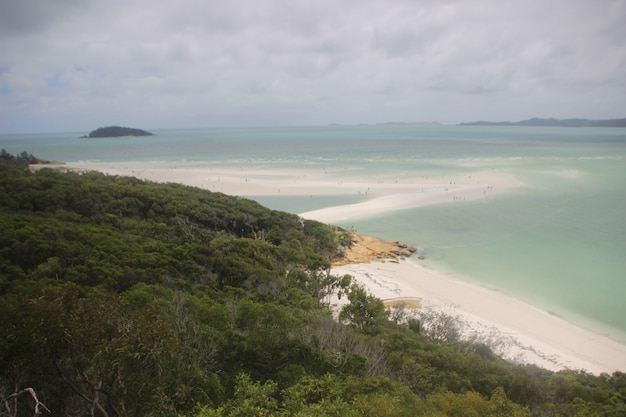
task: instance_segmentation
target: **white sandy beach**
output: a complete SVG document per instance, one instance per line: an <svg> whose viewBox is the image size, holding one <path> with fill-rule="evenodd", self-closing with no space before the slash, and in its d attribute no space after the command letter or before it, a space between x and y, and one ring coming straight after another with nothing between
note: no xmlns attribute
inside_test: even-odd
<svg viewBox="0 0 626 417"><path fill-rule="evenodd" d="M326 208L299 214L303 217L328 223L428 205L469 201L493 196L513 190L524 185L507 173L493 172L480 172L462 177L433 178L427 177L400 180L392 178L376 180L347 175L345 170L281 169L242 165L238 167L217 165L210 168L194 168L162 167L149 163L134 162L130 163L93 163L67 164L67 168L81 170L95 170L111 175L131 176L157 182L174 182L232 195L249 197L260 196L289 196L356 195L364 197L366 201L344 206Z"/></svg>
<svg viewBox="0 0 626 417"><path fill-rule="evenodd" d="M493 337L494 331L509 342L503 356L516 362L535 364L554 371L565 369L583 370L596 374L626 370L626 346L607 338L575 326L555 316L496 291L477 286L420 265L413 261L404 260L397 262L376 262L333 267L333 273L338 275L349 274L376 296L384 300L403 298L420 300L423 308L432 308L457 317L470 326L466 334L475 333L480 335Z"/></svg>
<svg viewBox="0 0 626 417"><path fill-rule="evenodd" d="M626 371L626 346L594 333L574 326L554 316L495 291L479 287L441 272L427 269L413 261L355 264L332 268L335 274L350 273L380 299L419 298L423 306L436 308L459 316L477 331L490 332L495 329L504 336L516 341L507 354L508 358L520 362L536 364L549 369L580 369L596 374L604 372ZM285 195L360 195L367 199L360 203L302 213L303 217L329 223L391 211L434 204L451 204L488 197L514 190L524 185L508 174L499 172L473 172L464 177L446 178L431 178L427 177L397 180L390 178L375 181L353 177L337 171L293 170L248 166L217 166L210 168L163 168L152 163L91 163L66 165L70 169L96 170L113 175L127 175L158 182L175 182L238 196Z"/></svg>

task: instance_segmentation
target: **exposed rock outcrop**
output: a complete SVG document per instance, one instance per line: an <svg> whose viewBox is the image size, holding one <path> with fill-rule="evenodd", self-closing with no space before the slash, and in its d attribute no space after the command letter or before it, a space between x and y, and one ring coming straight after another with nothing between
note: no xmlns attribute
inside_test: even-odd
<svg viewBox="0 0 626 417"><path fill-rule="evenodd" d="M404 258L412 255L417 249L403 242L396 241L392 242L384 241L380 239L354 233L352 235L351 246L345 249L345 256L332 263L336 266L354 263L366 263L375 260L396 260L399 258Z"/></svg>

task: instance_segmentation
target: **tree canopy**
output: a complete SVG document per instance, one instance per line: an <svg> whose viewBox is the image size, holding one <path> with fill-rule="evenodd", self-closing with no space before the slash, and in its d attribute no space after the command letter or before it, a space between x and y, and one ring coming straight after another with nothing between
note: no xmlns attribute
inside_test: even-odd
<svg viewBox="0 0 626 417"><path fill-rule="evenodd" d="M82 137L95 138L121 137L126 136L153 136L153 133L141 129L125 127L117 126L110 126L108 127L101 127L97 129L90 132L89 135Z"/></svg>
<svg viewBox="0 0 626 417"><path fill-rule="evenodd" d="M626 374L594 376L583 372L566 371L554 373L536 367L510 364L490 352L488 347L465 341L442 339L420 330L419 323L394 320L382 302L344 276L333 276L330 262L341 254L347 231L265 208L253 201L175 184L161 184L91 172L81 174L45 169L32 172L24 168L23 159L2 152L0 159L0 389L0 415L193 416L531 416L615 416L625 413ZM349 302L336 316L328 308L327 295L340 290Z"/></svg>

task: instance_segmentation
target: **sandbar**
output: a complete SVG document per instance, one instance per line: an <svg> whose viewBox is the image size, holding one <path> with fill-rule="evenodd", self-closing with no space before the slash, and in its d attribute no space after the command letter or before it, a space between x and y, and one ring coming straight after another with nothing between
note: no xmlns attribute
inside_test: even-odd
<svg viewBox="0 0 626 417"><path fill-rule="evenodd" d="M131 176L160 183L174 182L232 195L253 198L257 196L313 196L346 195L361 196L365 201L344 206L330 207L299 214L304 218L330 223L375 215L387 212L435 204L458 203L497 196L525 185L506 172L475 172L461 176L403 178L399 179L392 177L374 179L351 174L344 169L317 169L307 168L297 169L268 166L242 165L238 166L220 164L192 168L172 166L148 162L90 162L65 164L64 169L99 171L111 175Z"/></svg>

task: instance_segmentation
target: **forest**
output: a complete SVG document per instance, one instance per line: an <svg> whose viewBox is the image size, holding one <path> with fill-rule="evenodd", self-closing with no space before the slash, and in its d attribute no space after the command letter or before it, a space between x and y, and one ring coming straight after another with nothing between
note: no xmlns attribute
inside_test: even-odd
<svg viewBox="0 0 626 417"><path fill-rule="evenodd" d="M351 243L348 231L283 212L270 210L250 200L171 183L161 184L92 172L68 172L48 168L32 171L28 167L38 159L24 152L16 157L2 150L0 158L0 416L288 416L626 416L626 373L596 375L568 370L553 372L533 366L508 363L482 343L433 336L417 319L405 320L346 276L334 276L331 265ZM347 303L337 315L329 309L328 296L334 293L346 298Z"/></svg>
<svg viewBox="0 0 626 417"><path fill-rule="evenodd" d="M141 129L125 127L117 126L110 126L108 127L101 127L90 132L89 135L83 136L81 138L108 138L112 137L133 136L153 136L153 134L147 131Z"/></svg>

